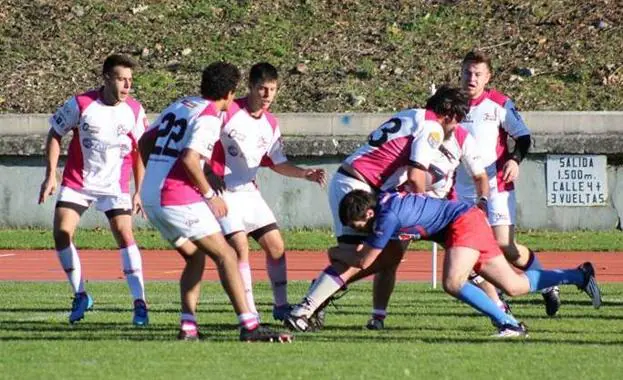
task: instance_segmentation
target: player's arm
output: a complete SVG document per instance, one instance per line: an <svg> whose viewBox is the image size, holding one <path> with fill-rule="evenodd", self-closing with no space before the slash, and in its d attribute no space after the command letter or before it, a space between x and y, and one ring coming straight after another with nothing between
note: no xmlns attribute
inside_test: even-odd
<svg viewBox="0 0 623 380"><path fill-rule="evenodd" d="M275 165L269 167L272 169L272 170L280 174L288 177L301 178L320 184L321 186L325 186L327 180L326 176L326 172L324 169L302 168L293 164L288 161Z"/></svg>
<svg viewBox="0 0 623 380"><path fill-rule="evenodd" d="M422 130L414 136L411 146L411 150L409 158L409 168L407 172L407 182L413 193L426 193L426 174L431 162L443 140L443 128L436 122L430 121L426 121L421 126Z"/></svg>
<svg viewBox="0 0 623 380"><path fill-rule="evenodd" d="M44 203L50 195L53 195L57 187L56 172L58 165L58 161L60 154L62 137L79 124L80 111L75 97L71 97L64 105L57 109L56 113L49 118L50 129L47 136L45 148L46 164L46 171L45 178L41 186L38 202L40 204Z"/></svg>
<svg viewBox="0 0 623 380"><path fill-rule="evenodd" d="M157 138L158 129L157 125L151 128L142 135L138 142L138 149L141 160L145 166L146 165L152 152L156 142Z"/></svg>
<svg viewBox="0 0 623 380"><path fill-rule="evenodd" d="M144 109L141 107L139 115L135 126L131 132L129 137L133 140L132 149L132 165L135 188L134 194L132 198L133 212L137 214L141 214L144 218L146 217L143 211L142 202L140 196L140 191L143 183L145 172L145 165L147 161L143 159L141 151L139 149L138 143L148 127L148 124Z"/></svg>
<svg viewBox="0 0 623 380"><path fill-rule="evenodd" d="M289 177L306 179L310 181L315 182L323 186L326 184L326 173L324 169L308 169L302 168L289 162L283 151L283 143L278 126L274 131L273 140L262 160L260 165L269 167L274 171L282 175Z"/></svg>
<svg viewBox="0 0 623 380"><path fill-rule="evenodd" d="M512 182L518 177L519 171L519 165L528 153L531 145L531 139L530 132L525 123L521 117L514 104L510 99L507 99L504 105L505 111L505 116L502 122L502 127L515 140L515 146L513 152L511 152L510 159L505 164L503 168L503 180L507 183Z"/></svg>
<svg viewBox="0 0 623 380"><path fill-rule="evenodd" d="M221 120L213 116L202 116L197 119L191 127L191 136L189 140L181 154L180 160L192 184L197 187L217 219L227 214L227 208L224 202L210 186L206 177L201 163L203 159L210 159L214 146L219 138L221 124Z"/></svg>

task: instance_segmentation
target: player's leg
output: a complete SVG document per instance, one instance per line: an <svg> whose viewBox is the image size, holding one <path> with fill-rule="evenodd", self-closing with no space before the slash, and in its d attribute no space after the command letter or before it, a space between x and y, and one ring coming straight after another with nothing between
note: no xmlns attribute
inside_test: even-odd
<svg viewBox="0 0 623 380"><path fill-rule="evenodd" d="M74 293L74 298L71 311L69 318L70 324L83 319L85 311L93 306L93 299L86 292L82 276L81 265L77 249L73 243L74 232L78 225L82 214L86 211L90 202L89 198L69 188L62 187L55 208L53 227L53 234L56 252L62 267L65 272Z"/></svg>
<svg viewBox="0 0 623 380"><path fill-rule="evenodd" d="M111 231L119 247L123 272L127 282L133 301L133 324L137 326L144 326L149 323L148 310L146 302L141 253L135 241L132 229L132 224L131 209L121 208L112 208L105 211L109 221Z"/></svg>
<svg viewBox="0 0 623 380"><path fill-rule="evenodd" d="M200 286L205 266L205 255L197 246L187 239L182 239L175 243L177 251L186 262L179 281L180 289L181 308L180 327L178 339L183 340L194 340L200 338L197 322L197 307L200 295Z"/></svg>
<svg viewBox="0 0 623 380"><path fill-rule="evenodd" d="M517 244L515 238L516 204L516 197L514 191L507 191L503 192L492 192L489 204L489 221L492 226L496 240L508 261L517 268L523 271L531 269L541 269L542 267L538 259L532 250L522 245ZM559 295L559 288L553 287L542 290L542 294L545 302L547 316L554 316L557 312L561 303Z"/></svg>
<svg viewBox="0 0 623 380"><path fill-rule="evenodd" d="M236 252L238 260L238 269L240 273L243 284L247 302L250 312L254 314L259 315L255 304L252 285L253 286L251 270L249 262L249 246L246 232L242 231L238 231L226 235L226 240Z"/></svg>
<svg viewBox="0 0 623 380"><path fill-rule="evenodd" d="M223 235L219 232L192 241L196 245L208 255L215 263L217 267L222 285L229 297L232 305L237 315L241 326L240 337L240 341L269 341L282 342L291 341L292 337L288 334L275 332L259 325L259 320L257 315L251 312L246 302L246 297L242 280L238 268L238 262L236 253L226 241Z"/></svg>
<svg viewBox="0 0 623 380"><path fill-rule="evenodd" d="M249 244L244 222L245 216L254 206L248 203L246 196L247 192L237 192L225 191L222 196L228 208L228 212L226 216L218 220L228 243L234 248L238 258L238 269L242 279L248 306L251 312L259 316L254 300L252 276L249 260Z"/></svg>
<svg viewBox="0 0 623 380"><path fill-rule="evenodd" d="M518 335L522 335L520 323L512 316L500 310L495 303L483 290L471 283L468 279L472 269L479 259L480 253L478 250L472 248L459 246L448 247L445 257L442 282L444 290L449 294L471 306L494 321L501 331L514 328L517 330Z"/></svg>
<svg viewBox="0 0 623 380"><path fill-rule="evenodd" d="M287 291L287 267L284 243L280 232L275 222L253 231L250 234L260 245L266 254L266 266L270 281L274 300L272 313L274 319L282 321L291 308L288 302Z"/></svg>
<svg viewBox="0 0 623 380"><path fill-rule="evenodd" d="M246 213L244 219L245 227L251 237L259 243L266 255L266 267L273 294L273 317L277 320L283 320L283 317L289 312L290 308L287 295L287 268L285 248L283 239L277 225L276 219L272 211L263 198L260 192L257 190L248 193L245 200L247 206L250 210Z"/></svg>
<svg viewBox="0 0 623 380"><path fill-rule="evenodd" d="M395 285L397 269L406 251L409 242L405 242L397 240L391 240L369 270L375 273L373 284L373 306L371 316L366 325L367 329L379 330L384 328L384 321L387 315L387 307ZM358 280L361 276L366 274L364 270L349 280L349 283Z"/></svg>

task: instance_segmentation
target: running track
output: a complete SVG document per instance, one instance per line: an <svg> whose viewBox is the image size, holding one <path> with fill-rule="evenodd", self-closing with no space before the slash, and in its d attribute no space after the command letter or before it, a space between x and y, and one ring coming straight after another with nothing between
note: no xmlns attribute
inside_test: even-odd
<svg viewBox="0 0 623 380"><path fill-rule="evenodd" d="M65 275L61 269L55 252L51 250L26 251L22 250L0 250L0 280L65 281ZM592 261L597 271L597 277L600 282L623 282L623 252L539 252L539 258L545 268L572 268L585 261ZM119 252L113 251L80 250L83 275L86 280L114 280L123 279ZM143 271L146 280L178 280L184 264L183 260L173 251L165 251L143 250ZM287 256L289 280L310 280L328 264L326 256L323 252L289 251ZM398 279L404 281L428 281L431 277L431 252L410 252L405 255L405 259L399 268ZM267 280L263 254L254 251L250 256L254 280ZM207 259L208 263L204 276L205 280L218 280L213 262ZM444 255L440 253L438 260L440 271Z"/></svg>

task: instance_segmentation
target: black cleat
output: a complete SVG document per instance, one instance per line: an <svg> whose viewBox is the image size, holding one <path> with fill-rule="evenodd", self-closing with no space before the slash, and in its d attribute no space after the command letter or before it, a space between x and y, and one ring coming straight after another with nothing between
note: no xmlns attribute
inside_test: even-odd
<svg viewBox="0 0 623 380"><path fill-rule="evenodd" d="M292 342L294 338L291 334L283 332L277 332L270 329L264 326L259 325L256 329L250 330L241 327L239 341L248 342L256 342L279 343L288 343Z"/></svg>
<svg viewBox="0 0 623 380"><path fill-rule="evenodd" d="M557 287L551 287L541 294L545 302L546 314L551 317L555 316L559 309L561 305L560 293L560 289Z"/></svg>
<svg viewBox="0 0 623 380"><path fill-rule="evenodd" d="M578 286L579 289L584 291L591 298L594 308L598 309L601 305L602 301L601 292L596 281L595 275L595 271L593 265L589 262L585 262L577 268L584 273L584 283L582 286Z"/></svg>
<svg viewBox="0 0 623 380"><path fill-rule="evenodd" d="M372 317L368 321L365 327L369 330L383 330L384 328L384 320Z"/></svg>
<svg viewBox="0 0 623 380"><path fill-rule="evenodd" d="M500 338L528 337L528 332L526 327L523 323L519 323L519 325L517 326L509 324L506 324L498 327L498 334L493 335Z"/></svg>
<svg viewBox="0 0 623 380"><path fill-rule="evenodd" d="M314 331L314 327L311 324L309 319L305 316L301 315L302 316L297 316L290 314L284 319L284 325L289 329L293 331L304 332L309 332Z"/></svg>

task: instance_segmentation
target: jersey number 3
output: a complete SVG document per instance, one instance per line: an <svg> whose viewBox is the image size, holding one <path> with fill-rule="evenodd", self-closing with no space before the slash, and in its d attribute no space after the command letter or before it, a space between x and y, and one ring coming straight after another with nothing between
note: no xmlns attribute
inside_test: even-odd
<svg viewBox="0 0 623 380"><path fill-rule="evenodd" d="M388 141L389 135L400 131L402 123L400 119L396 118L392 118L374 131L370 134L368 140L368 144L373 147L379 147Z"/></svg>
<svg viewBox="0 0 623 380"><path fill-rule="evenodd" d="M153 153L167 156L177 158L180 152L177 148L177 143L181 141L187 129L187 119L176 119L174 113L168 113L163 117L157 134L158 139L154 147ZM173 127L178 127L179 129L173 132ZM165 141L164 144L159 144L161 141ZM171 142L174 142L173 146L171 146Z"/></svg>

